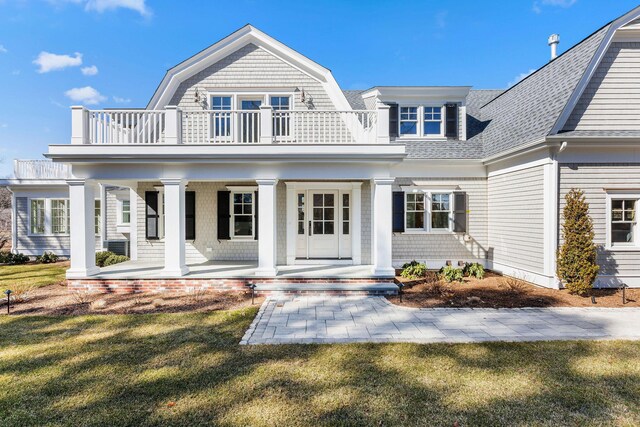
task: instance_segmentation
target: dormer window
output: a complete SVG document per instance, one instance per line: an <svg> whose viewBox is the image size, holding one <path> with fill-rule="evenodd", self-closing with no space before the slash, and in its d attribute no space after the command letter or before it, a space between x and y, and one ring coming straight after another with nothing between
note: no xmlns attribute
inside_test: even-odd
<svg viewBox="0 0 640 427"><path fill-rule="evenodd" d="M440 136L442 133L442 108L438 107L424 106L424 136Z"/></svg>
<svg viewBox="0 0 640 427"><path fill-rule="evenodd" d="M408 106L410 107L400 107L400 135L417 135L418 113L418 107Z"/></svg>

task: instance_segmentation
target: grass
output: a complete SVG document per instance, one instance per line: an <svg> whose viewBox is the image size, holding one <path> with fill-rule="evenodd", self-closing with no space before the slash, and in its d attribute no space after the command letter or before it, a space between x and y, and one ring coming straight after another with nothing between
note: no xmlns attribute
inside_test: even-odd
<svg viewBox="0 0 640 427"><path fill-rule="evenodd" d="M461 425L640 425L640 342L558 342L437 345L392 344L252 346L246 347L237 344L258 308L205 313L59 317L0 316L0 426L57 425L223 425L453 425L456 421Z"/></svg>
<svg viewBox="0 0 640 427"><path fill-rule="evenodd" d="M62 263L44 264L33 264L6 266L0 266L0 291L4 292L7 288L18 292L22 290L46 286L58 283L65 279L65 273L69 264L61 262Z"/></svg>

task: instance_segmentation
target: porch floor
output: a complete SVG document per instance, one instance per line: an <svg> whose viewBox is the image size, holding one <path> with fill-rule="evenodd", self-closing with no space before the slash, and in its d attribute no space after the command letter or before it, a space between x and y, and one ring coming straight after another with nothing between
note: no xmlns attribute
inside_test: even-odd
<svg viewBox="0 0 640 427"><path fill-rule="evenodd" d="M288 279L292 278L353 279L361 279L378 277L372 274L373 267L368 265L280 265L276 278ZM233 278L254 278L258 267L257 262L247 261L209 261L204 263L188 264L190 272L181 278L188 279ZM122 263L102 268L99 274L91 277L93 279L158 279L173 278L163 275L163 262L137 261L129 261Z"/></svg>

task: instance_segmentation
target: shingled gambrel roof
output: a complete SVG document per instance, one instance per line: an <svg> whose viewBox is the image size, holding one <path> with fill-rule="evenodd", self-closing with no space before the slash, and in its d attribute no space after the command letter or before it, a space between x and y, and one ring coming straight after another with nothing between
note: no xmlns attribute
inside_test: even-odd
<svg viewBox="0 0 640 427"><path fill-rule="evenodd" d="M361 94L365 91L363 90L344 90L342 91L345 96L352 109L357 110L365 110L367 109Z"/></svg>
<svg viewBox="0 0 640 427"><path fill-rule="evenodd" d="M544 139L550 132L582 77L611 24L608 24L597 31L481 108L481 119L488 123L482 134L484 145L484 156L488 157Z"/></svg>

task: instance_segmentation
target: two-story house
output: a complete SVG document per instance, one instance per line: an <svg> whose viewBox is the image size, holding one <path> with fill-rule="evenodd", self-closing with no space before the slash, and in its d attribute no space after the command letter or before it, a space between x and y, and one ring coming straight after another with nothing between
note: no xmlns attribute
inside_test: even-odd
<svg viewBox="0 0 640 427"><path fill-rule="evenodd" d="M342 91L329 70L249 25L168 70L145 109L100 110L72 107L71 144L50 145L46 157L71 167L67 182L71 265L67 275L71 287L116 290L244 286L247 282L292 283L330 281L345 288L363 283L388 284L397 266L416 258L434 269L447 263L480 262L491 269L549 287L559 287L555 272L555 256L560 239L559 226L565 193L573 187L585 190L600 250L599 286L640 285L640 238L636 232L640 195L640 88L640 7L599 29L508 90L474 90L469 87L375 87L362 91ZM129 225L127 237L132 261L100 270L93 261L96 244L96 196L101 188L126 189ZM15 209L32 209L28 195ZM17 216L27 222L38 217L26 212Z"/></svg>

